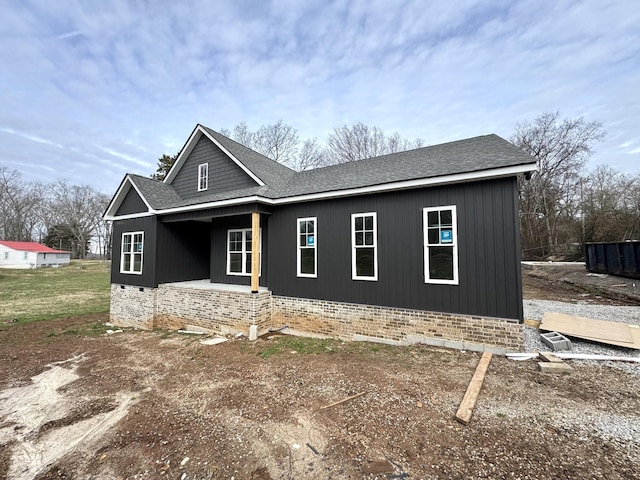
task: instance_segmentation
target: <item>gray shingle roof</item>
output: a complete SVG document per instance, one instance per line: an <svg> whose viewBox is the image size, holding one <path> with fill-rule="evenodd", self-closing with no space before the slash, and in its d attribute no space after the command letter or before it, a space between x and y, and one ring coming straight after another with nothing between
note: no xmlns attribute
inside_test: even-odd
<svg viewBox="0 0 640 480"><path fill-rule="evenodd" d="M379 185L387 183L482 171L491 169L535 163L531 156L495 134L491 134L382 156L298 173L283 187L278 192L278 197L284 197Z"/></svg>
<svg viewBox="0 0 640 480"><path fill-rule="evenodd" d="M266 186L258 186L186 199L182 199L169 184L137 175L128 175L154 210L186 207L194 205L253 196L276 199L316 193L332 192L356 188L383 185L389 183L477 172L500 168L535 164L535 159L507 141L493 134L421 148L343 164L296 173L288 168L206 127L201 127L264 182Z"/></svg>
<svg viewBox="0 0 640 480"><path fill-rule="evenodd" d="M153 209L159 210L162 209L169 208L182 201L182 199L171 186L163 183L163 182L138 175L133 174L129 174L130 179L135 185Z"/></svg>
<svg viewBox="0 0 640 480"><path fill-rule="evenodd" d="M267 185L273 189L280 188L297 173L296 172L281 164L207 127L201 126L205 131L214 138L239 161L244 165Z"/></svg>

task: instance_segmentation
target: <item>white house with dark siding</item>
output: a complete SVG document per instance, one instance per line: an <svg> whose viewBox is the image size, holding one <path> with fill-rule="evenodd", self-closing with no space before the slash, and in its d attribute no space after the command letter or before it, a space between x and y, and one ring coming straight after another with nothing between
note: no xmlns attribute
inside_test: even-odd
<svg viewBox="0 0 640 480"><path fill-rule="evenodd" d="M71 253L66 251L56 250L36 242L28 242L4 241L0 240L0 268L6 268L25 269L47 267L58 267L70 264Z"/></svg>
<svg viewBox="0 0 640 480"><path fill-rule="evenodd" d="M352 340L369 340L398 344L423 343L471 349L519 349L522 343L522 307L517 177L535 169L535 160L499 136L487 135L298 173L202 125L196 126L163 182L131 174L125 176L104 215L113 222L113 257L111 277L111 321L146 328L183 328L194 325L219 333L246 332L252 324L263 330L287 325L292 330Z"/></svg>

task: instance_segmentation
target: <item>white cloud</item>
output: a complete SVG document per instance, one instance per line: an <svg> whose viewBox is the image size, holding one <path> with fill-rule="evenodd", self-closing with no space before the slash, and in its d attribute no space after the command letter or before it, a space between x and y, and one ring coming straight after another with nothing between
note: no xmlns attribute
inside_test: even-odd
<svg viewBox="0 0 640 480"><path fill-rule="evenodd" d="M37 178L40 165L49 168L54 157L58 175L87 182L111 194L126 171L150 175L160 154L177 152L197 122L221 129L245 120L252 128L281 119L299 129L300 136L323 138L335 127L360 121L409 137L420 137L430 144L491 132L509 137L515 123L557 109L566 117L582 116L603 123L608 135L604 143L597 145L593 163L607 163L629 173L637 169L633 152L639 138L640 102L636 87L640 82L640 12L631 1L609 2L604 0L562 1L541 6L536 0L483 2L468 0L458 2L386 1L252 1L204 2L96 2L26 3L16 0L4 9L0 63L11 66L0 73L0 126L31 138L30 142L5 133L0 162Z"/></svg>

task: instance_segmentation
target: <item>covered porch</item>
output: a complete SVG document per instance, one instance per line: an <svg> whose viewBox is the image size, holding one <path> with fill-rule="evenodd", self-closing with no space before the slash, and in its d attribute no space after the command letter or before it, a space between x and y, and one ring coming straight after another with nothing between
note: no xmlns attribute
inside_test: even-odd
<svg viewBox="0 0 640 480"><path fill-rule="evenodd" d="M191 287L200 288L208 280L214 290L221 290L223 285L249 286L251 292L258 293L263 287L267 287L267 264L268 238L267 234L270 211L260 204L245 205L202 210L164 215L159 218L158 241L166 245L159 246L158 259L157 285L193 282ZM171 266L162 267L165 263Z"/></svg>

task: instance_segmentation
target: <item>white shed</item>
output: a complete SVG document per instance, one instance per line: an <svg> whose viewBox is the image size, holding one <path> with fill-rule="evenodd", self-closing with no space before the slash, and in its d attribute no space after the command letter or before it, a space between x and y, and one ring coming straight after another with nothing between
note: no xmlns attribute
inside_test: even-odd
<svg viewBox="0 0 640 480"><path fill-rule="evenodd" d="M24 269L46 267L57 267L69 264L71 253L66 251L56 250L36 242L29 242L7 241L0 240L0 268L9 268Z"/></svg>

